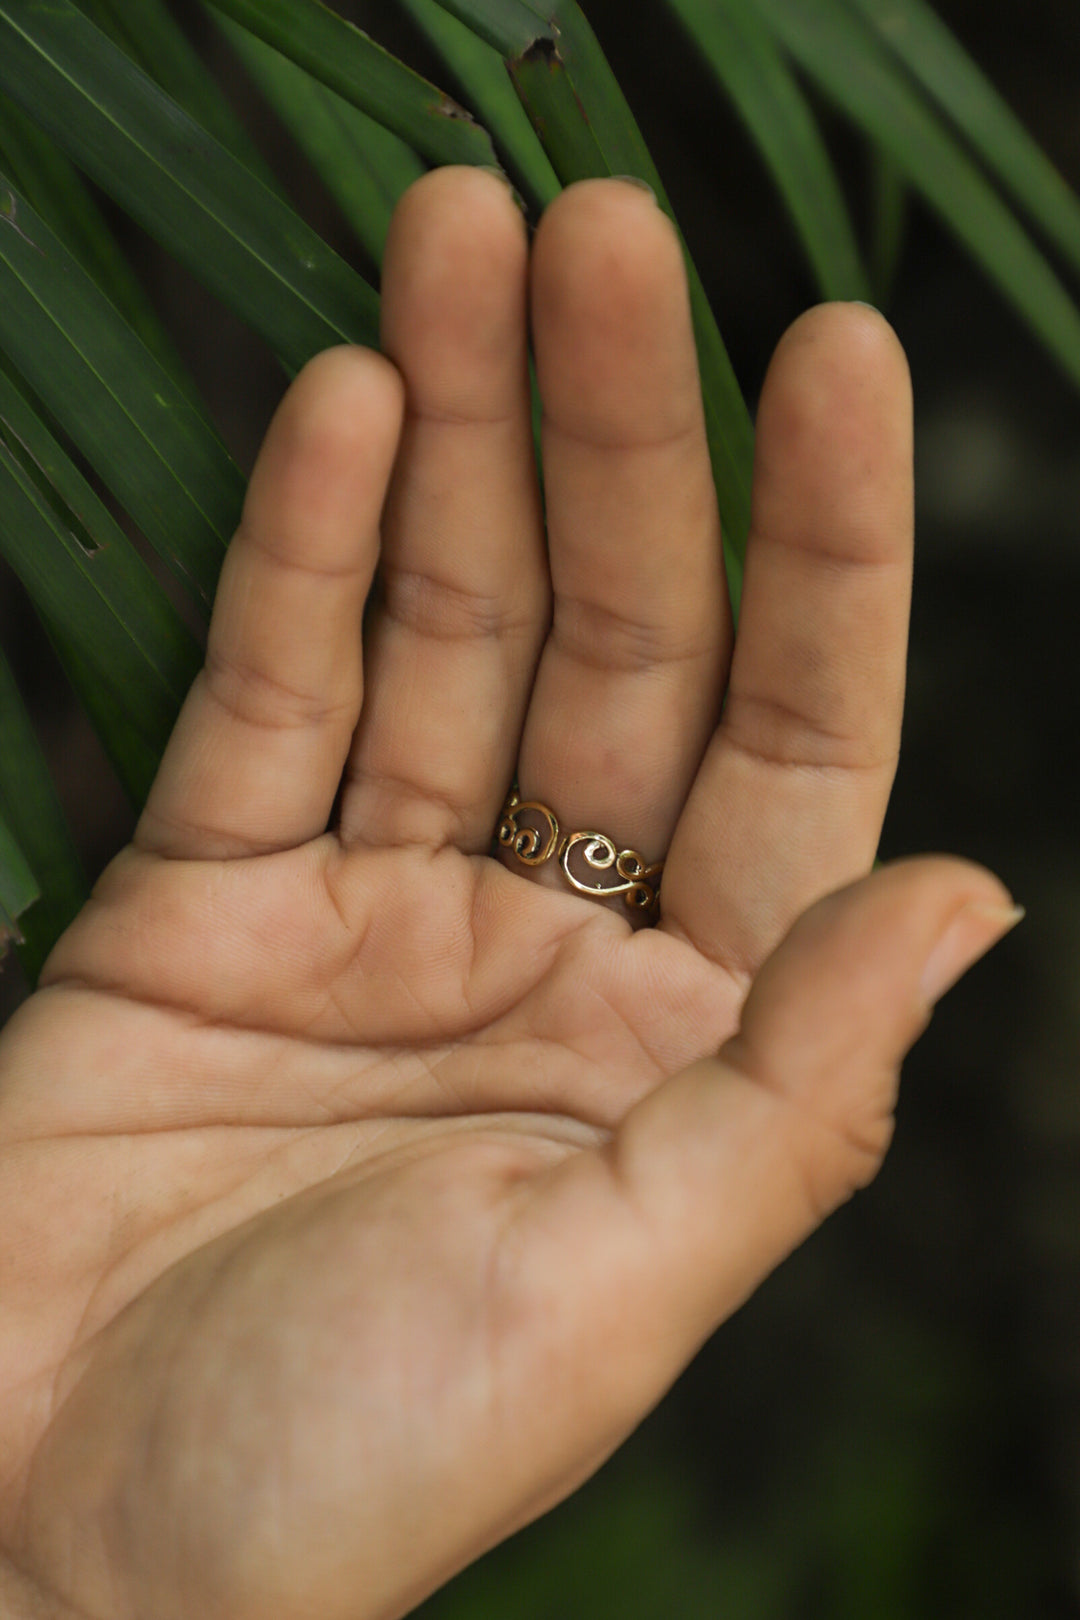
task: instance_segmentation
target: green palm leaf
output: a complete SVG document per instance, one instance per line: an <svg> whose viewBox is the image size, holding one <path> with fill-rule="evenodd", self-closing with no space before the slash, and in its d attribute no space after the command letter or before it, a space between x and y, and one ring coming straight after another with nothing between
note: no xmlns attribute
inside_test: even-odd
<svg viewBox="0 0 1080 1620"><path fill-rule="evenodd" d="M210 14L266 99L293 134L337 202L345 218L374 263L381 264L385 239L394 207L404 191L427 170L425 164L405 142L259 38L224 15Z"/></svg>
<svg viewBox="0 0 1080 1620"><path fill-rule="evenodd" d="M79 600L73 633L88 642L88 656L94 656L97 635L103 636L102 658L104 665L121 668L141 686L160 687L176 711L201 663L201 650L128 538L11 378L0 369L0 476L13 481L42 517L50 533L35 540L16 526L0 531L0 549L41 611L61 623L55 603ZM80 614L105 615L96 633L78 623Z"/></svg>
<svg viewBox="0 0 1080 1620"><path fill-rule="evenodd" d="M820 88L888 152L911 184L927 201L993 279L1071 377L1080 385L1080 312L1022 226L870 25L844 0L817 0L812 9L802 0L754 0L761 12L785 47Z"/></svg>
<svg viewBox="0 0 1080 1620"><path fill-rule="evenodd" d="M377 300L371 289L278 197L197 124L68 0L51 0L47 9L28 0L0 0L0 84L89 175L207 286L261 334L289 368L297 369L318 350L341 341L373 342L377 332Z"/></svg>
<svg viewBox="0 0 1080 1620"><path fill-rule="evenodd" d="M877 142L873 142L871 156L871 225L869 251L869 266L875 301L884 309L890 302L905 240L911 192L901 168L894 157Z"/></svg>
<svg viewBox="0 0 1080 1620"><path fill-rule="evenodd" d="M837 177L817 123L796 78L752 0L667 0L668 6L699 49L751 133L785 201L824 298L867 300L870 285Z"/></svg>
<svg viewBox="0 0 1080 1620"><path fill-rule="evenodd" d="M434 0L400 0L401 5L435 50L470 107L492 133L524 197L538 213L557 195L561 184L512 85L500 53Z"/></svg>
<svg viewBox="0 0 1080 1620"><path fill-rule="evenodd" d="M20 955L27 975L33 983L52 944L86 901L88 887L41 749L5 658L0 651L0 949L4 934L21 936Z"/></svg>
<svg viewBox="0 0 1080 1620"><path fill-rule="evenodd" d="M438 0L445 10L456 16L489 45L508 58L522 55L538 42L553 41L553 20L548 9L526 0Z"/></svg>
<svg viewBox="0 0 1080 1620"><path fill-rule="evenodd" d="M7 97L0 94L0 163L32 206L53 229L179 385L194 398L195 388L174 346L81 176L55 144Z"/></svg>
<svg viewBox="0 0 1080 1620"><path fill-rule="evenodd" d="M871 25L900 61L977 152L979 157L1072 265L1080 271L1080 201L992 85L925 0L847 0Z"/></svg>
<svg viewBox="0 0 1080 1620"><path fill-rule="evenodd" d="M40 898L41 890L27 860L17 842L13 831L0 811L0 952L10 940L22 941L23 937L16 920Z"/></svg>
<svg viewBox="0 0 1080 1620"><path fill-rule="evenodd" d="M97 658L86 655L81 639L38 611L60 665L100 741L131 808L139 812L147 798L169 734L162 719L148 729L141 714L133 713L128 693L119 694L113 681L102 679Z"/></svg>
<svg viewBox="0 0 1080 1620"><path fill-rule="evenodd" d="M92 550L88 530L66 509L55 487L7 424L20 399L8 380L0 375L0 554L18 575L41 614L58 632L64 646L74 650L87 677L82 684L106 691L128 717L133 729L158 756L163 749L188 685L199 663L199 653L150 575L122 535ZM140 782L126 771L123 757L114 761L134 797ZM99 529L107 534L110 521L102 510ZM87 512L95 499L87 489Z"/></svg>
<svg viewBox="0 0 1080 1620"><path fill-rule="evenodd" d="M280 192L278 180L263 158L255 142L163 0L140 0L134 5L128 0L75 0L81 10L154 79L179 106L269 188Z"/></svg>
<svg viewBox="0 0 1080 1620"><path fill-rule="evenodd" d="M433 163L493 164L497 160L489 136L452 100L318 0L210 0L214 6L304 68L309 73L389 129Z"/></svg>
<svg viewBox="0 0 1080 1620"><path fill-rule="evenodd" d="M46 408L103 478L153 546L208 607L226 545L238 519L243 491L241 476L215 433L123 320L107 298L24 200L0 177L0 346Z"/></svg>

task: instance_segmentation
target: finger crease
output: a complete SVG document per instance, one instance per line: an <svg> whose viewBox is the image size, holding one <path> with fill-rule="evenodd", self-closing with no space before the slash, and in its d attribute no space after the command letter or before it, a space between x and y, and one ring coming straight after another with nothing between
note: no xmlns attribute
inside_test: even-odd
<svg viewBox="0 0 1080 1620"><path fill-rule="evenodd" d="M674 666L696 663L716 656L719 645L719 626L710 628L708 638L674 634L670 625L661 626L633 620L595 603L561 596L557 600L550 644L585 668L621 673L646 674Z"/></svg>
<svg viewBox="0 0 1080 1620"><path fill-rule="evenodd" d="M600 454L628 455L667 450L690 441L705 441L704 427L700 418L696 417L680 428L651 437L631 438L616 437L611 439L599 438L585 431L572 428L549 415L544 416L544 430L546 435L553 434Z"/></svg>
<svg viewBox="0 0 1080 1620"><path fill-rule="evenodd" d="M276 677L233 661L219 652L207 651L205 690L212 701L232 719L257 730L273 732L325 727L346 719L351 727L356 707L354 701L328 702L323 696L298 691Z"/></svg>
<svg viewBox="0 0 1080 1620"><path fill-rule="evenodd" d="M135 840L138 847L149 850L158 858L185 863L195 859L231 860L278 853L288 846L279 839L261 839L249 834L241 836L234 831L192 818L166 814L146 806L143 812L142 823ZM186 851L178 855L160 847L155 839L146 840L146 823L167 835L179 835L185 842L194 836L203 844L208 842L213 845L213 853L202 852L194 857Z"/></svg>
<svg viewBox="0 0 1080 1620"><path fill-rule="evenodd" d="M370 568L370 560L366 555L363 561L336 565L318 565L302 557L288 555L271 544L258 530L242 522L234 537L233 546L239 541L249 546L264 559L285 572L299 573L304 576L330 582L353 581L368 574Z"/></svg>
<svg viewBox="0 0 1080 1620"><path fill-rule="evenodd" d="M669 914L664 914L661 903L662 926L664 933L683 942L709 960L726 975L736 988L739 1006L745 1002L760 964L759 958L749 959L718 945L710 938L703 934L699 936L690 925Z"/></svg>
<svg viewBox="0 0 1080 1620"><path fill-rule="evenodd" d="M782 532L755 528L751 532L747 548L748 558L752 548L760 549L764 546L772 546L799 554L838 573L858 573L899 570L906 576L910 569L910 547L902 554L876 555L852 549L843 550L822 543L817 530Z"/></svg>
<svg viewBox="0 0 1080 1620"><path fill-rule="evenodd" d="M718 735L720 745L729 747L742 756L756 763L779 769L797 771L801 770L822 775L845 773L872 774L895 769L898 757L896 750L882 754L859 758L820 757L823 750L819 745L816 758L811 739L826 748L841 749L849 747L854 755L859 748L859 740L832 733L810 721L792 714L787 729L794 733L787 748L779 741L774 744L753 741L744 733L742 725L732 725L729 711ZM787 713L778 705L781 715Z"/></svg>
<svg viewBox="0 0 1080 1620"><path fill-rule="evenodd" d="M513 610L499 594L472 591L425 573L383 565L381 581L381 606L387 617L399 626L425 638L443 641L503 640L535 633L536 617L534 613Z"/></svg>
<svg viewBox="0 0 1080 1620"><path fill-rule="evenodd" d="M436 850L469 837L472 831L468 824L468 811L449 791L433 785L422 785L389 771L381 771L365 765L363 769L349 774L349 786L355 786L362 782L387 789L391 796L443 809L452 818L453 826L449 837L443 829L437 836L408 838L390 834L380 835L380 844L385 846L430 848Z"/></svg>
<svg viewBox="0 0 1080 1620"><path fill-rule="evenodd" d="M479 428L517 427L522 419L521 413L513 411L498 413L490 416L421 407L411 407L406 416L409 423L446 427Z"/></svg>

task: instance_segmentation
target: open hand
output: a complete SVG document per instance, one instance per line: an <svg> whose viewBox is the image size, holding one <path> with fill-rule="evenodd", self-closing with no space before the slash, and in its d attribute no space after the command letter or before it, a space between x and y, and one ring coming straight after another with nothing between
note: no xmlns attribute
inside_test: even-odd
<svg viewBox="0 0 1080 1620"><path fill-rule="evenodd" d="M681 254L673 229L643 191L612 181L575 185L547 211L532 248L509 192L491 175L447 168L412 187L395 216L384 275L384 353L330 350L300 375L273 421L221 579L208 650L131 846L112 863L0 1044L0 1588L17 1614L131 1620L388 1620L587 1478L655 1403L710 1332L827 1213L874 1173L889 1139L896 1073L933 1000L1010 922L1008 895L981 869L937 858L870 872L895 767L902 703L912 538L910 392L899 344L873 311L830 305L805 315L781 342L761 400L754 520L740 631L734 650ZM658 927L634 930L626 904L576 894L555 860L532 871L491 843L514 774L568 829L601 833L664 868ZM546 533L533 455L527 361L529 302L545 422Z"/></svg>

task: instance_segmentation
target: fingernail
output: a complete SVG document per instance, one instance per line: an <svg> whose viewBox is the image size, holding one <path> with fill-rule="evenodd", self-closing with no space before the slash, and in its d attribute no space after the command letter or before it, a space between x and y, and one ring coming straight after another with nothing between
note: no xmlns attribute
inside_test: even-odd
<svg viewBox="0 0 1080 1620"><path fill-rule="evenodd" d="M928 1003L934 1004L983 956L1024 918L1026 910L1022 906L976 902L969 905L954 917L932 951L923 972L921 990Z"/></svg>
<svg viewBox="0 0 1080 1620"><path fill-rule="evenodd" d="M628 174L614 174L610 178L635 187L647 193L652 199L654 203L658 202L657 193L649 183L637 176Z"/></svg>

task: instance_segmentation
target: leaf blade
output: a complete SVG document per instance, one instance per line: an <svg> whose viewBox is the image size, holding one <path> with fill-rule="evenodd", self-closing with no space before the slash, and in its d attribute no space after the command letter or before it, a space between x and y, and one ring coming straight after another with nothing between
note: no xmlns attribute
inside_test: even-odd
<svg viewBox="0 0 1080 1620"><path fill-rule="evenodd" d="M876 140L894 159L906 177L985 270L1076 385L1080 385L1080 311L1019 222L878 37L868 23L841 0L817 0L811 17L801 0L756 0L758 7L786 49L829 98Z"/></svg>
<svg viewBox="0 0 1080 1620"><path fill-rule="evenodd" d="M504 56L514 56L525 52L537 39L551 37L550 18L532 0L437 0L438 4L457 18Z"/></svg>
<svg viewBox="0 0 1080 1620"><path fill-rule="evenodd" d="M1074 268L1080 270L1080 200L980 68L925 0L849 0L971 145L982 160Z"/></svg>
<svg viewBox="0 0 1080 1620"><path fill-rule="evenodd" d="M11 919L18 918L23 942L18 953L32 986L55 940L71 922L88 897L88 885L42 751L6 659L0 649L0 823L23 853L40 893L35 903L12 915L10 887L4 884L0 904ZM0 873L6 865L0 853Z"/></svg>
<svg viewBox="0 0 1080 1620"><path fill-rule="evenodd" d="M214 21L261 92L301 146L340 206L345 219L375 264L381 264L386 235L396 202L407 187L427 171L419 156L398 137L306 72L303 68L224 14L217 14L208 6Z"/></svg>
<svg viewBox="0 0 1080 1620"><path fill-rule="evenodd" d="M188 114L270 189L280 190L277 179L263 158L260 150L187 36L162 0L140 0L133 6L129 0L75 0L81 10L110 35Z"/></svg>
<svg viewBox="0 0 1080 1620"><path fill-rule="evenodd" d="M869 258L873 296L871 300L883 309L890 303L904 248L909 211L910 191L907 181L894 157L875 140L871 156L871 224Z"/></svg>
<svg viewBox="0 0 1080 1620"><path fill-rule="evenodd" d="M201 663L201 649L114 518L31 407L13 380L0 368L0 449L23 489L54 516L58 546L46 541L44 548L31 551L21 535L0 535L0 548L33 595L27 575L47 566L61 569L61 592L79 587L62 583L69 573L77 573L102 602L178 707ZM29 551L24 566L15 559Z"/></svg>
<svg viewBox="0 0 1080 1620"><path fill-rule="evenodd" d="M108 690L146 740L162 752L180 705L159 671L136 640L113 593L99 581L88 557L81 567L74 554L78 547L57 513L6 446L0 444L0 553L20 578L42 615L59 627L64 638L77 648L95 684Z"/></svg>
<svg viewBox="0 0 1080 1620"><path fill-rule="evenodd" d="M298 370L314 353L336 342L377 342L378 302L373 290L274 192L267 188L199 125L69 0L52 0L46 9L28 0L0 0L0 84L134 219L267 341L289 369Z"/></svg>
<svg viewBox="0 0 1080 1620"><path fill-rule="evenodd" d="M228 538L236 527L243 498L243 480L216 433L149 353L102 292L25 201L0 175L0 347L62 428L104 478L145 536L208 610Z"/></svg>
<svg viewBox="0 0 1080 1620"><path fill-rule="evenodd" d="M305 69L308 73L394 133L433 163L493 164L496 160L490 137L447 96L319 0L209 0L212 5Z"/></svg>
<svg viewBox="0 0 1080 1620"><path fill-rule="evenodd" d="M18 919L41 898L40 886L12 830L0 811L0 957L10 941L22 943L25 937L18 925Z"/></svg>
<svg viewBox="0 0 1080 1620"><path fill-rule="evenodd" d="M750 0L667 0L668 7L697 47L749 131L782 196L823 297L830 299L868 299L870 287L842 190L815 117L789 65Z"/></svg>
<svg viewBox="0 0 1080 1620"><path fill-rule="evenodd" d="M78 172L50 138L34 124L10 98L0 95L0 167L5 169L30 203L42 216L180 386L193 397L197 397L194 385L143 289Z"/></svg>
<svg viewBox="0 0 1080 1620"><path fill-rule="evenodd" d="M161 737L148 736L113 689L100 680L96 665L63 627L38 609L38 613L65 676L79 699L104 750L132 810L137 814L145 803L158 768L164 747Z"/></svg>
<svg viewBox="0 0 1080 1620"><path fill-rule="evenodd" d="M494 136L523 195L539 213L561 190L559 179L512 85L501 53L434 0L399 0L404 9L437 52L471 109Z"/></svg>

